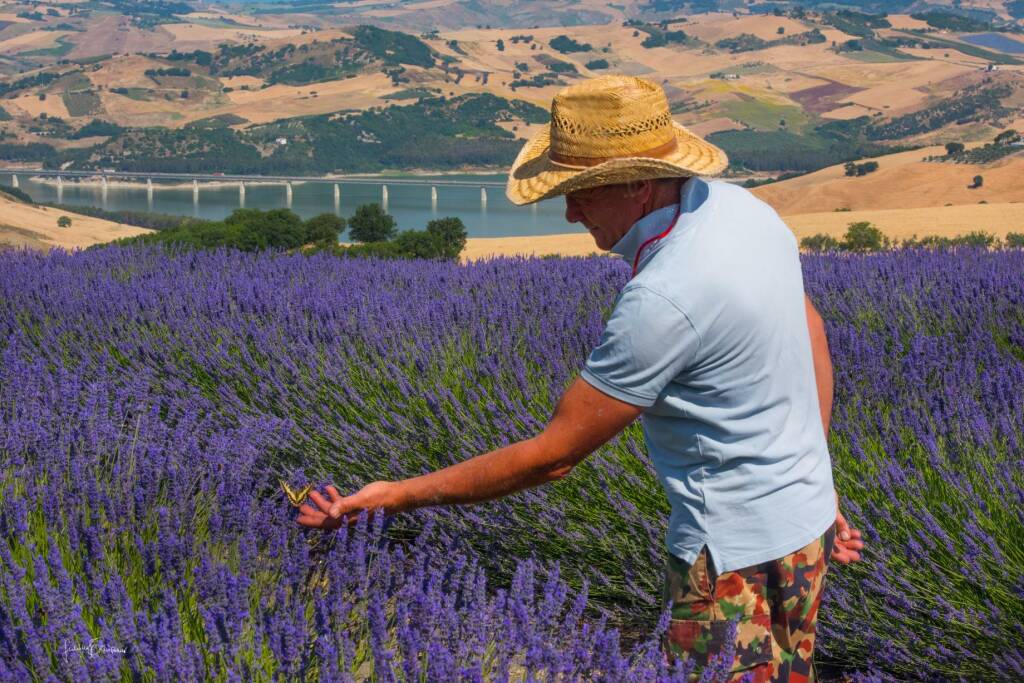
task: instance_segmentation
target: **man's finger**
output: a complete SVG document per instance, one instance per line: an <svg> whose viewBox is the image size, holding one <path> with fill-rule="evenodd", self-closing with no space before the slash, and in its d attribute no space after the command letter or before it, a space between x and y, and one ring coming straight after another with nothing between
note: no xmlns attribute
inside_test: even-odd
<svg viewBox="0 0 1024 683"><path fill-rule="evenodd" d="M307 502L300 506L299 511L300 515L314 515L321 512L315 508Z"/></svg>
<svg viewBox="0 0 1024 683"><path fill-rule="evenodd" d="M320 511L327 511L331 506L331 502L325 499L322 494L315 490L311 490L308 497L316 504Z"/></svg>
<svg viewBox="0 0 1024 683"><path fill-rule="evenodd" d="M313 513L305 513L305 512L298 515L297 522L306 526L314 526L318 527L322 525L322 523L325 518L324 514L319 512Z"/></svg>
<svg viewBox="0 0 1024 683"><path fill-rule="evenodd" d="M850 539L849 524L841 512L837 514L836 521L836 534L839 539L845 541Z"/></svg>
<svg viewBox="0 0 1024 683"><path fill-rule="evenodd" d="M832 551L831 558L836 561L842 564L847 564L861 560L861 555L858 551L862 545L858 542L859 547L855 547L850 543L837 542L834 546Z"/></svg>

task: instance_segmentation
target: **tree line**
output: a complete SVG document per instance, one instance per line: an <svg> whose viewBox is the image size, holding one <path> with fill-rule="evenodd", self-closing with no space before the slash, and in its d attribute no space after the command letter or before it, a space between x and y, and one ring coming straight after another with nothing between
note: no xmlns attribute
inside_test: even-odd
<svg viewBox="0 0 1024 683"><path fill-rule="evenodd" d="M369 256L391 258L426 258L457 259L465 246L467 233L463 222L457 216L430 220L424 230L398 230L395 220L377 203L360 205L349 220L327 212L304 221L290 209L259 210L255 209L237 209L222 221L183 219L175 225L154 232L118 240L113 245L157 244L185 248L204 249L225 247L248 251L259 251L268 249L301 250L305 253L324 252L342 256ZM340 244L339 240L346 230L353 244Z"/></svg>
<svg viewBox="0 0 1024 683"><path fill-rule="evenodd" d="M869 253L898 248L921 248L944 249L959 247L986 248L1024 248L1024 233L1009 232L1004 240L1000 240L996 235L980 230L950 237L931 235L919 238L915 235L902 240L890 239L869 221L849 222L845 235L840 239L825 233L820 233L803 238L800 242L801 249L812 252L824 252L839 251L855 253Z"/></svg>

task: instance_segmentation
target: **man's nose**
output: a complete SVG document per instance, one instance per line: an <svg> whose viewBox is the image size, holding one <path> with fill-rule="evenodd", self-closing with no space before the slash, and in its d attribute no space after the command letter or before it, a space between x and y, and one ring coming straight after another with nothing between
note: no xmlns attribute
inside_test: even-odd
<svg viewBox="0 0 1024 683"><path fill-rule="evenodd" d="M566 222L573 223L581 221L583 217L579 207L578 203L567 195L565 197L566 206L565 213Z"/></svg>

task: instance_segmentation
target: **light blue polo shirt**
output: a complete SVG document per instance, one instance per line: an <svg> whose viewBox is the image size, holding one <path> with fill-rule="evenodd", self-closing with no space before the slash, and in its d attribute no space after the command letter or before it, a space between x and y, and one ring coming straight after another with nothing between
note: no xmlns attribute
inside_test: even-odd
<svg viewBox="0 0 1024 683"><path fill-rule="evenodd" d="M644 409L642 423L648 451L672 508L665 541L669 552L692 564L705 544L717 572L731 571L784 556L820 537L837 518L830 460L820 414L805 307L802 274L796 238L771 207L740 186L691 177L682 187L680 215L670 233L642 248L636 275L623 287L597 347L591 352L581 377L602 392ZM667 229L677 206L656 210L635 223L612 249L632 264L640 246Z"/></svg>

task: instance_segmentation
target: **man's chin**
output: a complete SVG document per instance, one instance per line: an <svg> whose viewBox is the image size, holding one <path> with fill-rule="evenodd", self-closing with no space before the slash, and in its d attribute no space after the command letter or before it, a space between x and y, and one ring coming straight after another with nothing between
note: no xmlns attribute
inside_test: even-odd
<svg viewBox="0 0 1024 683"><path fill-rule="evenodd" d="M594 240L596 245L600 250L604 251L608 251L615 244L607 245L609 244L604 244L602 238L598 236L598 234L590 230L590 235Z"/></svg>

